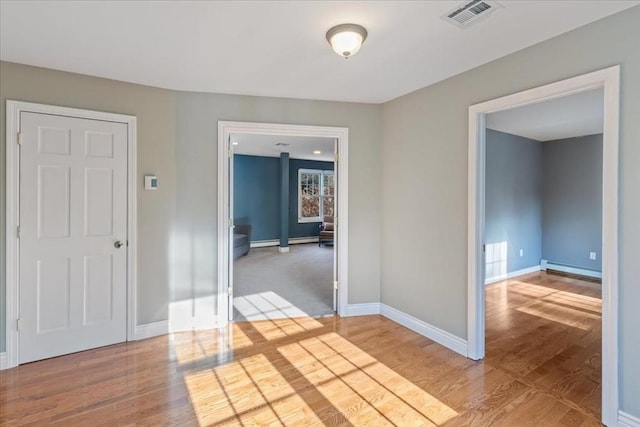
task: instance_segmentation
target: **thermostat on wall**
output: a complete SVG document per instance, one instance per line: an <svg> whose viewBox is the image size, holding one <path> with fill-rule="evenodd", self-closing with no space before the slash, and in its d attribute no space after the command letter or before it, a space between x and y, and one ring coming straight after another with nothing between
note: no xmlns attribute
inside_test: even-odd
<svg viewBox="0 0 640 427"><path fill-rule="evenodd" d="M157 177L152 175L146 175L144 181L144 189L147 190L157 190Z"/></svg>

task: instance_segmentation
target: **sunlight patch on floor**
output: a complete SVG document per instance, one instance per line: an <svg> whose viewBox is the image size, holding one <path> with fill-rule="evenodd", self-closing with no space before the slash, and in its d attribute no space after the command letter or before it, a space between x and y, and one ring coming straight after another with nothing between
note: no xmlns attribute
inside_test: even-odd
<svg viewBox="0 0 640 427"><path fill-rule="evenodd" d="M355 425L439 425L456 416L457 412L395 372L337 334L330 333L280 347L279 352L351 423Z"/></svg>
<svg viewBox="0 0 640 427"><path fill-rule="evenodd" d="M233 306L249 321L298 317L306 317L309 315L304 312L291 303L274 292L270 291L238 297L233 297Z"/></svg>
<svg viewBox="0 0 640 427"><path fill-rule="evenodd" d="M542 301L537 301L529 305L518 308L515 310L528 314L540 317L552 321L564 324L568 326L575 327L586 331L593 329L593 321L600 321L601 315L574 309L569 307L556 305L558 304Z"/></svg>
<svg viewBox="0 0 640 427"><path fill-rule="evenodd" d="M217 425L221 423L248 425L291 425L293 420L305 420L305 424L320 425L322 424L309 406L265 355L259 354L232 363L186 375L185 380L191 401L201 426Z"/></svg>
<svg viewBox="0 0 640 427"><path fill-rule="evenodd" d="M190 363L207 358L227 358L233 351L248 347L254 344L239 326L233 324L224 329L206 331L174 333L172 336L173 343L172 347L177 359L180 364Z"/></svg>
<svg viewBox="0 0 640 427"><path fill-rule="evenodd" d="M557 290L543 286L531 284L530 283L514 280L509 280L508 283L509 291L518 293L526 296L535 297L540 297L548 295L557 292Z"/></svg>
<svg viewBox="0 0 640 427"><path fill-rule="evenodd" d="M563 291L558 291L554 293L544 297L543 300L555 302L559 304L566 305L579 309L586 310L597 313L602 313L602 299Z"/></svg>
<svg viewBox="0 0 640 427"><path fill-rule="evenodd" d="M300 318L282 319L276 319L265 321L250 322L251 328L259 332L265 339L269 341L286 337L324 327L324 325L315 319L310 317L298 317ZM242 326L242 321L237 323Z"/></svg>

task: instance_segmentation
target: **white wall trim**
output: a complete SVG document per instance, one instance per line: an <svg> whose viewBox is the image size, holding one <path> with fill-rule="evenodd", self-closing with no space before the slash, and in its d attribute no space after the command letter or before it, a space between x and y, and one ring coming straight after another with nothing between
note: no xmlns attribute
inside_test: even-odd
<svg viewBox="0 0 640 427"><path fill-rule="evenodd" d="M603 170L603 213L602 294L603 304L602 327L602 423L608 426L617 423L619 403L618 329L618 173L620 66L608 68L470 106L469 110L468 171L468 255L467 275L468 285L467 332L470 358L477 360L484 358L484 315L485 311L484 290L484 267L482 247L484 243L485 149L485 120L486 114L604 87Z"/></svg>
<svg viewBox="0 0 640 427"><path fill-rule="evenodd" d="M250 248L257 248L268 247L279 246L280 241L276 239L272 240L270 240L252 241L250 244Z"/></svg>
<svg viewBox="0 0 640 427"><path fill-rule="evenodd" d="M251 248L257 248L264 247L279 246L281 242L277 239L272 240L267 240L253 241L249 244ZM317 236L313 237L303 237L289 238L288 243L290 245L312 243L318 243L318 237Z"/></svg>
<svg viewBox="0 0 640 427"><path fill-rule="evenodd" d="M127 340L135 339L136 314L137 264L137 171L137 120L134 116L19 101L6 100L6 218L6 267L5 272L6 294L6 362L1 369L14 367L19 364L17 323L19 302L18 297L19 284L18 280L19 250L16 227L19 219L19 152L17 143L18 133L20 129L20 112L28 112L66 116L123 123L127 125L128 145L128 188L127 203L128 207L127 264L128 268L127 285Z"/></svg>
<svg viewBox="0 0 640 427"><path fill-rule="evenodd" d="M288 241L289 245L301 244L312 243L318 243L320 237L316 236L311 236L309 237L300 237L288 238L290 239Z"/></svg>
<svg viewBox="0 0 640 427"><path fill-rule="evenodd" d="M348 317L370 315L379 315L381 312L381 304L376 302L372 303L366 303L352 304L348 304L346 316Z"/></svg>
<svg viewBox="0 0 640 427"><path fill-rule="evenodd" d="M456 336L412 316L394 308L382 303L362 303L358 304L348 304L346 317L347 316L381 315L453 351L466 357L468 352L468 347L466 341Z"/></svg>
<svg viewBox="0 0 640 427"><path fill-rule="evenodd" d="M338 296L337 313L342 316L346 315L348 303L348 185L349 150L348 145L349 128L341 127L315 126L223 121L219 121L218 125L217 156L218 154L217 183L218 206L217 213L217 249L218 253L217 264L217 280L218 284L217 301L218 324L227 324L229 320L229 287L233 273L229 247L229 228L230 210L229 205L232 198L229 189L230 174L228 143L230 135L239 133L246 134L293 136L310 136L336 138L336 148L337 198L336 208L338 216L335 217L336 237L334 249L334 266L337 266Z"/></svg>
<svg viewBox="0 0 640 427"><path fill-rule="evenodd" d="M138 325L136 328L135 339L138 340L164 335L169 333L169 321L165 320L146 324Z"/></svg>
<svg viewBox="0 0 640 427"><path fill-rule="evenodd" d="M489 278L485 278L485 285L491 284L510 279L516 277L540 271L542 266L537 265L523 269L518 270L502 275L496 276Z"/></svg>
<svg viewBox="0 0 640 427"><path fill-rule="evenodd" d="M9 368L8 364L7 353L5 352L1 352L0 355L0 370L1 370Z"/></svg>
<svg viewBox="0 0 640 427"><path fill-rule="evenodd" d="M436 327L385 304L381 304L381 315L390 319L447 348L466 357L468 352L468 345L466 341L450 333Z"/></svg>
<svg viewBox="0 0 640 427"><path fill-rule="evenodd" d="M640 427L640 418L636 417L621 410L620 410L618 414L618 426L621 427Z"/></svg>
<svg viewBox="0 0 640 427"><path fill-rule="evenodd" d="M602 273L594 270L585 269L577 267L573 267L560 264L556 264L545 259L541 260L540 269L544 271L549 270L553 270L562 272L572 274L601 279L602 277Z"/></svg>

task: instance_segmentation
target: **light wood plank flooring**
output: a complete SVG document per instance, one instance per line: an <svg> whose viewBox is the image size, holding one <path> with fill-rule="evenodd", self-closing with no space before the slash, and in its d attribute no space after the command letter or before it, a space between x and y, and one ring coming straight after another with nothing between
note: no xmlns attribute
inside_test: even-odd
<svg viewBox="0 0 640 427"><path fill-rule="evenodd" d="M38 362L0 372L0 424L5 425L223 425L383 425L416 426L420 425L563 426L599 425L600 391L600 286L559 276L537 273L508 282L487 287L487 360L473 362L380 316L312 319L308 318L233 323L227 330L181 333L97 349Z"/></svg>

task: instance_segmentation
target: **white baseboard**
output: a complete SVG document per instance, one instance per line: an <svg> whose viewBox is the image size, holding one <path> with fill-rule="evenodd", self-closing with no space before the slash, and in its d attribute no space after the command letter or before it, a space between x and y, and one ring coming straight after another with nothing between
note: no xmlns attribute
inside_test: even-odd
<svg viewBox="0 0 640 427"><path fill-rule="evenodd" d="M621 427L640 427L640 418L634 416L624 412L624 411L620 410L618 413L618 426Z"/></svg>
<svg viewBox="0 0 640 427"><path fill-rule="evenodd" d="M562 272L571 274L575 274L588 277L597 278L602 279L602 273L597 271L593 270L584 269L576 267L572 267L553 263L543 259L541 260L540 269L544 271L548 269Z"/></svg>
<svg viewBox="0 0 640 427"><path fill-rule="evenodd" d="M136 326L135 335L135 340L140 340L153 337L167 334L169 331L169 321L159 321L155 322Z"/></svg>
<svg viewBox="0 0 640 427"><path fill-rule="evenodd" d="M251 241L250 244L250 248L270 247L271 246L279 246L279 240L263 240L259 241Z"/></svg>
<svg viewBox="0 0 640 427"><path fill-rule="evenodd" d="M8 362L7 353L5 352L1 352L0 355L0 370L3 370L8 368Z"/></svg>
<svg viewBox="0 0 640 427"><path fill-rule="evenodd" d="M318 236L312 237L314 236L310 237L300 237L290 238L288 241L289 244L297 244L314 243L318 243Z"/></svg>
<svg viewBox="0 0 640 427"><path fill-rule="evenodd" d="M375 315L380 314L381 309L380 307L381 303L361 303L359 304L347 304L347 310L346 317L356 316L371 315Z"/></svg>
<svg viewBox="0 0 640 427"><path fill-rule="evenodd" d="M449 349L466 357L468 356L468 345L467 341L416 318L398 310L385 304L381 304L381 315L390 319L424 336Z"/></svg>
<svg viewBox="0 0 640 427"><path fill-rule="evenodd" d="M251 241L250 246L252 248L257 248L263 247L280 246L280 239L274 239L272 240ZM289 245L309 243L318 243L318 236L313 237L301 237L291 238L287 241Z"/></svg>
<svg viewBox="0 0 640 427"><path fill-rule="evenodd" d="M487 285L505 280L511 279L511 278L527 274L536 272L541 270L541 265L536 265L531 267L511 272L506 274L485 279L485 285Z"/></svg>

